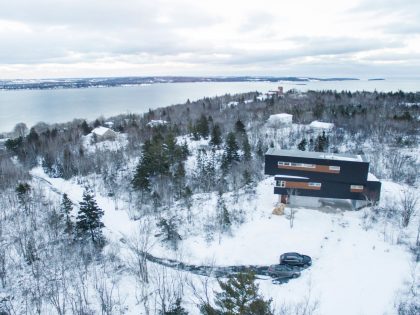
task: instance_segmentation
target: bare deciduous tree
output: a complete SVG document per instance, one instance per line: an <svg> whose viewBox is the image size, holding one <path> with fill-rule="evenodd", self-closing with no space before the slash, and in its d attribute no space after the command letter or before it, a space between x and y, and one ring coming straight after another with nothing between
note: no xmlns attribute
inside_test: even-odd
<svg viewBox="0 0 420 315"><path fill-rule="evenodd" d="M401 199L401 223L404 228L408 226L412 217L415 216L415 215L417 211L417 207L418 197L413 189L405 189L402 194Z"/></svg>

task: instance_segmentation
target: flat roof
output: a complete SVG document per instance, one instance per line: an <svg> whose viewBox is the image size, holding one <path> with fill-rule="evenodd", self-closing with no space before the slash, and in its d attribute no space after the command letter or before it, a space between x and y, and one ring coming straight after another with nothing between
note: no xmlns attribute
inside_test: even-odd
<svg viewBox="0 0 420 315"><path fill-rule="evenodd" d="M288 156L293 157L311 158L315 159L338 160L358 162L366 162L361 155L343 154L337 154L322 152L318 152L295 150L286 150L270 148L266 153L266 155Z"/></svg>

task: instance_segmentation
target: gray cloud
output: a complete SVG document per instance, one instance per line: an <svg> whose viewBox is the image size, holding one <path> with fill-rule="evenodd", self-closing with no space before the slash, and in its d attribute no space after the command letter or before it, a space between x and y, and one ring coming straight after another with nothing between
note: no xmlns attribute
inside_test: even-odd
<svg viewBox="0 0 420 315"><path fill-rule="evenodd" d="M310 20L300 20L301 12L295 12L298 29L288 28L288 24L293 18L284 21L287 11L274 12L267 1L263 0L260 9L244 10L237 14L235 7L228 9L220 6L220 13L208 12L198 2L186 0L167 1L122 0L41 0L37 1L15 0L1 6L0 12L0 65L17 71L23 66L38 69L47 64L70 65L103 63L109 65L123 63L125 69L131 64L147 67L149 74L160 73L166 69L164 64L173 64L178 75L187 69L201 75L200 68L212 73L229 74L248 72L244 74L270 74L274 71L284 71L284 75L302 71L331 71L331 75L347 75L352 76L369 68L377 69L379 63L395 63L395 68L385 64L382 68L400 73L407 70L396 66L405 60L418 61L418 47L407 49L409 39L420 34L420 1L404 0L378 0L364 1L358 6L343 13L343 18L350 20L357 17L357 23L373 24L372 17L389 17L388 22L380 21L374 28L380 34L367 36L359 30L359 34L339 33L340 25L333 25L326 31L320 29L319 34L310 36L306 34L318 21L315 13ZM225 26L227 35L220 28ZM372 67L365 66L370 62ZM8 26L1 30L2 25Z"/></svg>

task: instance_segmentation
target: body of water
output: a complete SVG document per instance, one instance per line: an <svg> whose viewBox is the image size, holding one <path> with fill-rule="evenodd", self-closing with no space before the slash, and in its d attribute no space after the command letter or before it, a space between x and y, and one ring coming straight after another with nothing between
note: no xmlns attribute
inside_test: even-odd
<svg viewBox="0 0 420 315"><path fill-rule="evenodd" d="M124 113L144 113L150 108L164 107L169 105L183 103L188 99L192 101L205 97L254 91L266 92L276 88L280 85L284 87L285 91L293 88L303 91L310 90L322 90L329 89L354 91L358 90L375 91L420 91L420 80L410 79L392 79L394 80L372 81L363 80L353 81L329 81L299 82L218 82L182 83L170 83L135 86L104 88L70 89L40 90L24 90L0 91L0 132L10 132L17 123L24 122L30 127L39 122L56 123L70 121L76 118L83 118L89 120L93 120L101 116L108 117Z"/></svg>

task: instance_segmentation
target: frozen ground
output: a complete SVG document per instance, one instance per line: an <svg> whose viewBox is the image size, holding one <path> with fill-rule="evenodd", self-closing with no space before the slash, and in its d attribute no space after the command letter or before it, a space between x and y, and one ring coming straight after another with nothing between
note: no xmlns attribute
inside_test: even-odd
<svg viewBox="0 0 420 315"><path fill-rule="evenodd" d="M297 302L310 295L312 301L319 301L318 313L325 315L382 315L395 313L394 304L398 293L410 279L410 255L404 246L385 242L379 224L367 230L363 220L364 211L352 212L325 213L307 208L298 208L292 229L286 216L275 216L271 214L277 198L273 193L273 180L269 177L258 184L255 198L239 198L237 204L232 204L232 198L226 194L225 198L228 209L232 207L241 208L246 212L246 223L233 228L232 236L223 235L220 242L217 237L209 243L200 231L184 239L178 254L157 243L151 252L158 256L177 258L182 257L186 262L199 264L213 261L216 265L255 264L267 265L277 263L280 254L289 251L302 252L313 257L313 265L302 273L300 278L283 285L274 285L268 280L259 281L261 289L265 297L272 297L274 305L279 306L284 303ZM96 195L98 204L105 212L106 236L117 241L122 235L130 235L135 229L137 222L131 221L126 211L116 210L113 199ZM41 168L35 168L31 174L47 180L56 191L68 194L74 203L81 201L83 189L75 180L71 181L49 178ZM195 198L194 211L210 213L215 209L216 195L209 198ZM384 182L382 193L391 194L400 191L402 186L389 182ZM139 306L127 305L131 312ZM123 278L128 283L131 279ZM126 284L129 289L133 284ZM126 301L133 301L132 297Z"/></svg>

